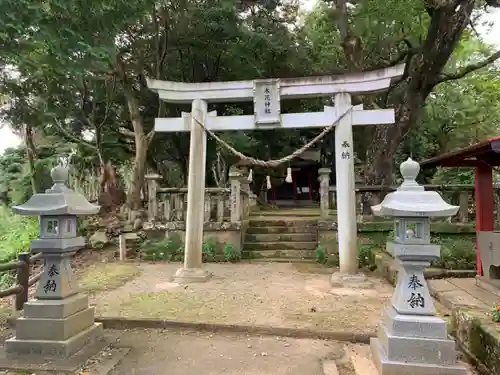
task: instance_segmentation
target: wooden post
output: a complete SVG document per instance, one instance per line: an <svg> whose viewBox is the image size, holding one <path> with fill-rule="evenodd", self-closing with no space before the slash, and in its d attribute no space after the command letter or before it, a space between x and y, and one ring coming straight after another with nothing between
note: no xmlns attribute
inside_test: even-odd
<svg viewBox="0 0 500 375"><path fill-rule="evenodd" d="M468 218L469 198L469 192L465 190L466 191L461 191L459 194L459 207L460 205L459 214L459 219L461 223L466 223L468 222Z"/></svg>
<svg viewBox="0 0 500 375"><path fill-rule="evenodd" d="M160 176L156 174L146 175L145 178L147 182L148 194L147 192L148 198L148 217L149 221L155 221L158 217L158 204L157 197L158 181L160 178Z"/></svg>
<svg viewBox="0 0 500 375"><path fill-rule="evenodd" d="M493 206L493 186L492 169L489 165L480 163L475 167L475 188L476 210L476 233L483 232L492 232L494 229ZM478 240L476 243L476 255L477 273L479 276L483 276L483 272L481 258L481 251Z"/></svg>
<svg viewBox="0 0 500 375"><path fill-rule="evenodd" d="M17 284L22 287L22 291L15 296L15 310L20 311L23 309L24 305L28 300L29 281L30 271L30 253L26 252L18 253L18 261L23 263L17 271Z"/></svg>

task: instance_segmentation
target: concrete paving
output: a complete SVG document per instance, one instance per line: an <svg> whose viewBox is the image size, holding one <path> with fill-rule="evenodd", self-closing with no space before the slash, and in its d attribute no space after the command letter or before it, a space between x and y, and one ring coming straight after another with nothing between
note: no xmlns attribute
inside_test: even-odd
<svg viewBox="0 0 500 375"><path fill-rule="evenodd" d="M120 364L111 371L109 375L197 375L201 374L210 375L324 375L323 364L344 356L345 352L343 345L337 342L315 340L268 337L258 337L246 335L216 334L193 332L174 332L151 330L134 330L123 333L116 346L132 348Z"/></svg>

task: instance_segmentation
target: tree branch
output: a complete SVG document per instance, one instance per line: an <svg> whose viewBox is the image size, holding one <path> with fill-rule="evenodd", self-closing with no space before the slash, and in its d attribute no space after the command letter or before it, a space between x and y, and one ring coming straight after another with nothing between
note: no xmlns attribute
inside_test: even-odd
<svg viewBox="0 0 500 375"><path fill-rule="evenodd" d="M67 130L54 118L52 124L56 127L60 134L68 140L68 141L77 143L78 144L88 147L92 149L97 150L97 146L87 141L72 134Z"/></svg>
<svg viewBox="0 0 500 375"><path fill-rule="evenodd" d="M479 62L468 65L461 69L457 72L452 74L446 73L441 74L434 85L453 80L457 80L462 78L469 74L490 64L494 62L500 58L500 50L499 50L484 60Z"/></svg>

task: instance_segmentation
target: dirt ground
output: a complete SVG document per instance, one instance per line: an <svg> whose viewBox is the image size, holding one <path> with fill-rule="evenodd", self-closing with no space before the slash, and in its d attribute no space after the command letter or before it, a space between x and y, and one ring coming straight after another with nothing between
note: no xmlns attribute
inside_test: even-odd
<svg viewBox="0 0 500 375"><path fill-rule="evenodd" d="M381 317L382 312L393 292L392 287L384 281L375 277L370 277L374 284L374 289L331 289L329 281L332 270L313 264L206 264L206 268L215 275L206 283L181 286L171 282L172 276L180 265L171 263L161 264L141 264L142 273L124 285L114 290L94 294L90 300L96 305L98 316L167 319L197 322L254 325L293 328L311 328L331 331L365 333L373 332Z"/></svg>

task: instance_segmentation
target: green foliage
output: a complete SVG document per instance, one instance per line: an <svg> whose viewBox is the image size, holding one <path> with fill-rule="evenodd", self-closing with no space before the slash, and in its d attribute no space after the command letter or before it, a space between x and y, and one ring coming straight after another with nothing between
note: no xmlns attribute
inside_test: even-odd
<svg viewBox="0 0 500 375"><path fill-rule="evenodd" d="M500 304L498 304L491 310L491 314L493 322L500 323Z"/></svg>
<svg viewBox="0 0 500 375"><path fill-rule="evenodd" d="M4 206L0 206L0 262L7 262L15 259L19 252L29 251L31 240L37 238L39 233L38 220L36 217L28 217L11 214L9 209Z"/></svg>
<svg viewBox="0 0 500 375"><path fill-rule="evenodd" d="M141 253L142 254L141 258L144 260L157 261L157 260L174 261L179 261L183 259L184 249L181 239L177 236L172 236L159 241L157 240L147 240L142 243L140 247Z"/></svg>
<svg viewBox="0 0 500 375"><path fill-rule="evenodd" d="M315 250L316 262L322 264L324 264L326 260L326 256L325 251L322 247L317 247Z"/></svg>
<svg viewBox="0 0 500 375"><path fill-rule="evenodd" d="M202 249L202 258L204 262L211 262L215 260L216 253L217 249L217 242L214 238L209 238L203 242Z"/></svg>
<svg viewBox="0 0 500 375"><path fill-rule="evenodd" d="M375 255L373 251L373 245L369 244L363 244L358 247L358 266L361 268L368 268L371 270L375 270ZM315 252L316 262L324 265L327 267L337 267L339 264L339 256L338 251L330 254L326 254L324 247L316 247Z"/></svg>
<svg viewBox="0 0 500 375"><path fill-rule="evenodd" d="M184 257L184 246L181 237L177 235L170 235L169 237L161 240L146 240L140 245L141 259L152 261L183 261ZM226 244L220 243L213 238L209 238L204 241L202 247L202 256L203 262L212 262L224 260L230 262L236 262L242 260L241 253L231 244ZM218 249L222 247L222 256L219 256Z"/></svg>
<svg viewBox="0 0 500 375"><path fill-rule="evenodd" d="M0 263L6 263L17 259L17 253L30 251L30 241L38 237L39 231L37 218L13 215L8 208L4 206L0 206ZM15 279L15 270L8 272L4 272L0 274L0 289L4 289L10 287L13 283Z"/></svg>
<svg viewBox="0 0 500 375"><path fill-rule="evenodd" d="M437 238L434 242L441 245L441 250L440 259L432 263L432 267L441 268L451 270L474 270L476 267L476 248L474 238L457 238L449 237L447 238Z"/></svg>
<svg viewBox="0 0 500 375"><path fill-rule="evenodd" d="M90 0L86 2L74 0L3 0L2 8L5 19L0 25L0 98L9 98L9 106L2 106L2 118L20 133L27 125L34 130L36 153L34 171L26 162L24 147L8 153L0 163L0 199L7 204L24 201L30 195L31 177L41 180L39 190L46 188L49 168L59 156L72 153L71 164L83 175L103 161L112 161L118 168L128 163L137 149L133 132L149 133L156 117L176 117L190 106L164 104L147 87L145 78L191 82L225 81L275 77L305 76L368 69L386 64L406 50L419 51L432 44L433 40L426 42L431 17L423 0L368 0L350 4L346 15L351 34L359 38L360 51L349 51L341 40L339 14L332 0L320 1L313 11L301 17L296 1L236 2L232 0L176 0L160 3L150 0ZM487 69L435 87L425 102L418 105L411 117L413 123L407 136L393 159L396 165L410 153L417 159L423 159L498 133L500 75L494 65ZM227 132L220 136L241 152L262 159L275 159L291 153L316 134L316 130L276 130L275 131ZM164 176L164 183L170 186L185 186L189 145L189 134L156 134L148 145L145 164ZM453 71L490 53L489 48L470 32L465 31L445 69ZM329 99L282 100L282 113L322 110L323 104L331 104ZM238 159L210 139L207 146L207 166L210 170L221 155L226 165L220 173L225 173ZM253 113L252 103L216 103L209 106L220 115ZM386 98L383 93L352 98L368 106L397 107L399 94ZM355 147L358 157L368 165L372 160L364 160L372 130L359 128L355 133ZM435 174L435 181L470 181L471 174L451 170ZM320 144L324 165L333 163L333 133ZM283 170L279 168L261 173L282 177ZM212 185L220 179L207 172L207 183ZM129 113L132 102L139 109L137 114ZM430 83L426 80L411 86L424 87ZM388 134L407 134L402 129ZM256 173L255 185L263 181ZM426 177L432 179L432 170Z"/></svg>
<svg viewBox="0 0 500 375"><path fill-rule="evenodd" d="M358 254L357 256L358 260L358 264L360 268L367 268L371 270L373 270L376 268L375 263L375 255L373 251L373 246L369 244L362 244L358 246Z"/></svg>
<svg viewBox="0 0 500 375"><path fill-rule="evenodd" d="M224 259L227 261L232 262L236 262L241 260L241 252L237 251L237 249L231 244L225 244L223 249Z"/></svg>

